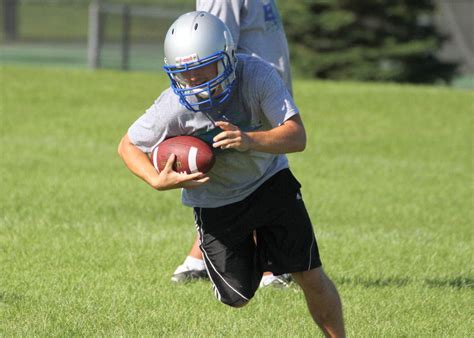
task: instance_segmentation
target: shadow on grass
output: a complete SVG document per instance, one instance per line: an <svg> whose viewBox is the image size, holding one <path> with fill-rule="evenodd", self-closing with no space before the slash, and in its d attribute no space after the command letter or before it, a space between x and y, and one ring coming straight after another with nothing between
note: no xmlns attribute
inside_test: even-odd
<svg viewBox="0 0 474 338"><path fill-rule="evenodd" d="M0 291L0 304L2 303L8 305L12 305L20 301L25 297L23 296L18 294L12 293L8 293L4 291Z"/></svg>
<svg viewBox="0 0 474 338"><path fill-rule="evenodd" d="M402 287L407 285L411 281L407 278L399 278L395 277L383 278L378 278L372 279L374 278L352 277L344 277L340 278L336 278L335 281L337 285L345 285L358 286L362 286L366 288L379 287Z"/></svg>
<svg viewBox="0 0 474 338"><path fill-rule="evenodd" d="M410 284L413 284L417 282L415 279L394 277L380 278L350 277L344 277L340 278L335 278L336 285L361 286L365 288L401 287L404 287ZM449 288L461 290L462 289L470 289L474 288L474 279L469 277L459 276L460 277L444 278L432 278L424 279L423 282L424 286L431 288Z"/></svg>
<svg viewBox="0 0 474 338"><path fill-rule="evenodd" d="M425 283L428 287L433 288L443 288L447 287L457 289L474 289L474 278L464 277L460 277L450 278L441 278L425 279Z"/></svg>

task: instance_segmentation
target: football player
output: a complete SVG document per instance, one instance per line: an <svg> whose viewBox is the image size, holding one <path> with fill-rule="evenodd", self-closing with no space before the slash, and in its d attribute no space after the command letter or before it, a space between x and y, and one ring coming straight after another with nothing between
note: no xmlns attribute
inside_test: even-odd
<svg viewBox="0 0 474 338"><path fill-rule="evenodd" d="M278 274L290 273L303 290L309 310L315 322L327 336L345 336L341 301L335 286L323 270L312 225L304 204L299 183L290 170L286 153L303 151L306 144L305 128L293 99L281 78L272 66L257 57L237 53L230 31L224 23L212 14L197 11L182 15L170 26L165 39L165 70L169 77L171 85L138 120L134 122L119 144L118 152L130 170L157 190L182 188L182 203L193 208L205 265L217 300L233 307L242 307L248 303L257 290L264 270ZM171 155L164 170L157 172L146 155L164 139L179 135L193 135L211 143L215 150L216 164L206 175L199 173L190 174L173 172L172 167L175 157ZM254 231L258 245L253 240Z"/></svg>

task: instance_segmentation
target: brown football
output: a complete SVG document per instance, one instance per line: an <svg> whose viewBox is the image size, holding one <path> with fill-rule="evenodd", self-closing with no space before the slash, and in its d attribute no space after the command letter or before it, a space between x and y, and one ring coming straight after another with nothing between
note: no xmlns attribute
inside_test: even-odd
<svg viewBox="0 0 474 338"><path fill-rule="evenodd" d="M173 170L177 172L186 172L187 174L198 172L206 173L211 170L215 162L215 157L211 147L199 138L191 136L179 136L175 137L169 138L159 144L152 150L151 159L153 166L159 171L163 170L171 154L176 154L176 159L173 166Z"/></svg>

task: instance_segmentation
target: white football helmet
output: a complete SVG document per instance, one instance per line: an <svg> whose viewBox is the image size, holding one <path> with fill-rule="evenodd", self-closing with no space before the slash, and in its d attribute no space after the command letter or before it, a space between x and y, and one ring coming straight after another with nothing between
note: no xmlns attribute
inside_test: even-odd
<svg viewBox="0 0 474 338"><path fill-rule="evenodd" d="M237 61L235 53L236 48L230 32L226 25L218 18L210 13L196 11L182 15L172 24L167 33L164 44L165 62L164 68L171 81L171 87L180 98L180 102L188 109L196 112L211 109L229 98L235 83L235 68ZM217 63L217 76L210 80L196 85L188 83L182 73L198 69L213 63Z"/></svg>

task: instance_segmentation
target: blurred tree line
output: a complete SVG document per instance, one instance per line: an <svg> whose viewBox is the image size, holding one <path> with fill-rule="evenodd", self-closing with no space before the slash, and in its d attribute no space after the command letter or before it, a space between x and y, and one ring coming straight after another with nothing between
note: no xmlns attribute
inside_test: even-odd
<svg viewBox="0 0 474 338"><path fill-rule="evenodd" d="M292 63L296 73L318 78L343 79L429 83L440 81L449 82L456 73L457 64L439 61L436 54L445 38L437 30L433 21L435 7L432 0L356 0L294 0L278 2L291 50Z"/></svg>

